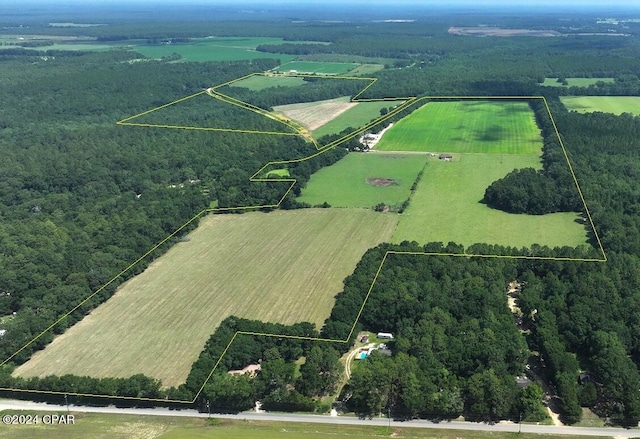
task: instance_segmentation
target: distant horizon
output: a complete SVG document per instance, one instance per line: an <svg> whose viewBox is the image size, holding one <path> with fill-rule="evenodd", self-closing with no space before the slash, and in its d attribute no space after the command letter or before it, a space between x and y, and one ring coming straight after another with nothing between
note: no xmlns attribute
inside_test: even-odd
<svg viewBox="0 0 640 439"><path fill-rule="evenodd" d="M393 7L397 6L412 7L423 9L435 8L442 9L458 9L462 7L470 7L474 9L488 8L493 9L569 9L579 8L581 10L589 9L608 10L633 9L640 10L639 0L617 0L605 3L600 0L440 0L307 0L268 0L264 1L250 0L4 0L4 5L27 7L36 6L51 6L82 5L87 7L96 6L134 6L138 5L187 6L253 6L267 7L290 6L300 9L309 6L325 6L329 4L345 6L375 5Z"/></svg>

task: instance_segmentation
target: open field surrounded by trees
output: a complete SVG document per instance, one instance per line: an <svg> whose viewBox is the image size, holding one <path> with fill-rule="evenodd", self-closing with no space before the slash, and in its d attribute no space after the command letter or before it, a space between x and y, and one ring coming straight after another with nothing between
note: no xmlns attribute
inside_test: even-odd
<svg viewBox="0 0 640 439"><path fill-rule="evenodd" d="M319 127L312 132L317 139L325 135L337 134L348 128L356 129L381 116L381 112L386 111L405 101L399 100L397 101L385 101L363 102L357 102L357 105L340 114L335 118Z"/></svg>
<svg viewBox="0 0 640 439"><path fill-rule="evenodd" d="M331 310L335 294L340 291L343 278L351 272L366 249L389 239L397 218L365 210L329 209L235 215L215 215L206 217L186 241L178 244L145 271L122 286L113 297L18 369L15 374L23 376L65 375L69 373L99 377L126 377L136 373L142 373L161 380L165 386L176 386L184 381L203 344L223 319L230 315L286 324L308 321L320 326Z"/></svg>
<svg viewBox="0 0 640 439"><path fill-rule="evenodd" d="M334 207L359 207L372 208L381 203L390 206L399 207L409 197L411 188L425 164L427 159L426 155L394 153L351 153L333 165L322 169L313 175L307 185L302 191L298 201L313 205L317 205L326 202Z"/></svg>
<svg viewBox="0 0 640 439"><path fill-rule="evenodd" d="M558 78L546 78L542 84L543 86L558 87L569 87L573 86L578 87L587 87L591 85L594 85L599 82L610 83L614 83L614 78L560 78L565 80L558 81Z"/></svg>
<svg viewBox="0 0 640 439"><path fill-rule="evenodd" d="M310 74L340 75L345 74L358 67L358 64L354 63L323 62L311 61L289 61L280 65L272 70L280 72L290 72Z"/></svg>
<svg viewBox="0 0 640 439"><path fill-rule="evenodd" d="M452 102L431 102L423 106L399 122L386 133L374 149L386 151L414 151L460 153L532 154L539 154L542 143L533 114L526 102L508 102L497 100L467 100Z"/></svg>
<svg viewBox="0 0 640 439"><path fill-rule="evenodd" d="M450 163L431 157L412 197L408 207L402 216L393 237L393 241L414 240L422 244L433 241L452 242L468 245L479 242L521 248L537 244L550 246L577 246L588 243L584 225L576 222L578 213L556 213L544 215L511 214L493 209L482 203L485 188L492 182L502 177L514 169L527 167L540 168L540 157L533 155L511 154L458 154Z"/></svg>
<svg viewBox="0 0 640 439"><path fill-rule="evenodd" d="M640 115L640 97L636 96L561 96L561 101L567 110L582 113L598 112L611 113L617 115L624 113L628 113L634 115Z"/></svg>
<svg viewBox="0 0 640 439"><path fill-rule="evenodd" d="M127 47L149 58L158 59L165 57L170 57L174 54L180 54L179 61L189 61L193 62L250 60L264 58L275 58L284 63L294 59L294 56L283 54L266 54L255 50L260 44L278 44L284 40L277 38L260 38L214 37L201 39L180 43L163 43L161 39L155 44L137 44Z"/></svg>
<svg viewBox="0 0 640 439"><path fill-rule="evenodd" d="M255 75L250 77L233 83L233 87L243 87L254 91L258 91L273 87L297 87L305 84L304 78L289 76L259 75Z"/></svg>

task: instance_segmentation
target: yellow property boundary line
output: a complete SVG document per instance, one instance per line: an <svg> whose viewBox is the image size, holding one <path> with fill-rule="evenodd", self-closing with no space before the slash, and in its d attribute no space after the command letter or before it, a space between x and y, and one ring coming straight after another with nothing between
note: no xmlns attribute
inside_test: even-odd
<svg viewBox="0 0 640 439"><path fill-rule="evenodd" d="M542 100L544 104L565 158L601 254L602 259L584 258L494 255L387 251L381 261L349 333L345 340L341 340L239 331L234 334L193 399L189 401L167 399L119 396L70 392L48 391L8 388L0 387L1 391L57 395L168 403L192 404L196 401L231 345L238 335L246 335L298 339L321 342L348 343L355 329L380 273L388 257L397 254L422 256L463 257L588 262L607 262L607 257L573 168L549 106L544 96L440 96L370 99L357 99L377 82L377 78L297 74L278 74L271 72L249 74L121 120L115 124L126 126L230 132L271 135L300 136L312 142L317 151L309 156L290 160L270 161L255 172L250 178L250 182L286 182L290 184L282 197L273 204L238 207L212 208L202 210L86 298L2 362L0 366L7 364L10 360L45 334L72 313L122 276L194 221L206 213L267 208L278 208L298 181L293 178L264 178L257 177L268 167L274 165L285 165L310 160L390 118L412 105L425 101L460 100ZM326 145L320 146L300 124L251 104L223 94L217 89L254 76L314 78L358 80L370 82L352 98L352 102L404 101L385 115ZM294 131L288 133L253 131L245 130L133 123L134 119L185 101L204 94L226 103L248 110L281 123Z"/></svg>

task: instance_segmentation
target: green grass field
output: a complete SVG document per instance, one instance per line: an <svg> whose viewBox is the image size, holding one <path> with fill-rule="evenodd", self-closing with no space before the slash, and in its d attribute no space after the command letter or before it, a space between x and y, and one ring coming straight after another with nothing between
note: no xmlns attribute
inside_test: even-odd
<svg viewBox="0 0 640 439"><path fill-rule="evenodd" d="M351 273L366 250L389 239L397 223L397 217L362 209L305 209L294 211L278 211L267 214L255 212L241 215L212 215L204 218L198 228L189 235L189 241L178 243L142 273L124 284L115 295L16 370L16 375L27 376L63 375L68 373L98 377L127 377L140 372L161 380L166 387L182 384L206 341L223 319L230 315L286 324L308 321L320 326L329 315L337 293L341 291L343 279Z"/></svg>
<svg viewBox="0 0 640 439"><path fill-rule="evenodd" d="M306 187L302 191L299 201L315 205L326 202L335 207L372 207L380 203L384 203L392 206L400 204L409 197L411 186L426 162L426 156L421 154L356 153L351 153L331 166L322 168L312 176ZM386 187L374 185L366 179L379 178L393 179L394 183Z"/></svg>
<svg viewBox="0 0 640 439"><path fill-rule="evenodd" d="M516 101L474 100L475 101L433 102L426 104L398 122L385 134L374 149L386 151L419 151L461 153L533 154L539 155L542 143L539 129L536 124L533 113L526 102Z"/></svg>
<svg viewBox="0 0 640 439"><path fill-rule="evenodd" d="M306 83L303 78L295 77L269 76L255 75L232 84L233 87L243 87L255 91L259 91L273 87L295 87L305 85Z"/></svg>
<svg viewBox="0 0 640 439"><path fill-rule="evenodd" d="M317 138L330 134L336 134L341 132L345 129L350 127L356 129L381 116L380 111L383 108L389 108L400 104L405 101L397 101L371 102L358 102L357 105L340 114L336 117L311 132Z"/></svg>
<svg viewBox="0 0 640 439"><path fill-rule="evenodd" d="M199 62L210 61L225 61L273 58L286 62L295 59L295 55L277 54L255 51L256 47L262 44L280 44L285 40L278 38L254 37L210 37L206 38L196 39L189 43L168 44L151 46L142 44L128 47L148 57L157 59L177 53L182 56L181 61Z"/></svg>
<svg viewBox="0 0 640 439"><path fill-rule="evenodd" d="M569 111L576 111L580 113L596 112L597 111L619 115L623 113L629 113L635 115L640 115L640 97L628 96L583 96L575 97L561 96L561 101Z"/></svg>
<svg viewBox="0 0 640 439"><path fill-rule="evenodd" d="M559 439L571 436L561 435L537 435L524 433L480 432L468 430L426 429L399 427L383 427L360 425L346 425L295 423L219 419L193 418L178 416L174 417L87 413L71 412L75 417L75 424L67 426L28 425L10 426L0 424L0 439L8 438L53 439L202 439L206 438L225 439L298 439L302 437L312 439L326 439L339 437L349 439L369 439L373 437L394 437L408 439L458 439L462 437L469 439L538 439L542 437L546 439ZM5 411L1 414L36 414L32 412Z"/></svg>
<svg viewBox="0 0 640 439"><path fill-rule="evenodd" d="M309 74L314 73L332 75L339 75L344 74L358 67L358 64L354 63L326 62L306 61L289 61L282 64L273 70L283 72L295 71L298 73L305 73Z"/></svg>
<svg viewBox="0 0 640 439"><path fill-rule="evenodd" d="M615 78L565 78L567 82L567 85L557 82L557 78L546 78L542 86L561 87L567 87L572 86L583 87L587 87L591 85L601 81L607 83L613 83Z"/></svg>
<svg viewBox="0 0 640 439"><path fill-rule="evenodd" d="M587 242L585 227L573 221L579 216L575 213L557 213L540 216L510 214L490 208L480 202L488 185L514 169L528 167L540 168L540 158L534 155L504 154L462 154L449 163L431 157L408 208L402 216L393 237L393 243L411 239L421 243L436 241L448 242L453 241L467 246L476 243L496 244L520 248L534 243L549 246L576 246Z"/></svg>

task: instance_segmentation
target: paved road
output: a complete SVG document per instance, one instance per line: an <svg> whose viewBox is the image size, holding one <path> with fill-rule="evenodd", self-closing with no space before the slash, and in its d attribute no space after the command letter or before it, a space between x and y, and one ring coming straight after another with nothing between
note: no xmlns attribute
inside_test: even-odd
<svg viewBox="0 0 640 439"><path fill-rule="evenodd" d="M325 415L311 415L243 412L237 415L211 415L211 417L228 419L316 423L342 425L358 425L389 426L389 421L385 418L378 418L361 420L353 417L333 417ZM586 436L606 436L620 438L640 438L640 429L629 430L620 428L594 428L522 424L521 431L526 433L548 434ZM435 423L428 421L413 421L407 422L391 421L392 426L411 428L429 428L474 431L518 432L520 425L511 423L502 423L491 425L482 423L460 422L447 422ZM146 409L106 407L88 407L71 405L69 409L73 412L115 413L120 414L192 417L207 417L207 413L200 413L194 410L171 410L163 408ZM15 400L0 400L0 410L29 410L38 412L51 411L61 414L67 413L67 406Z"/></svg>

